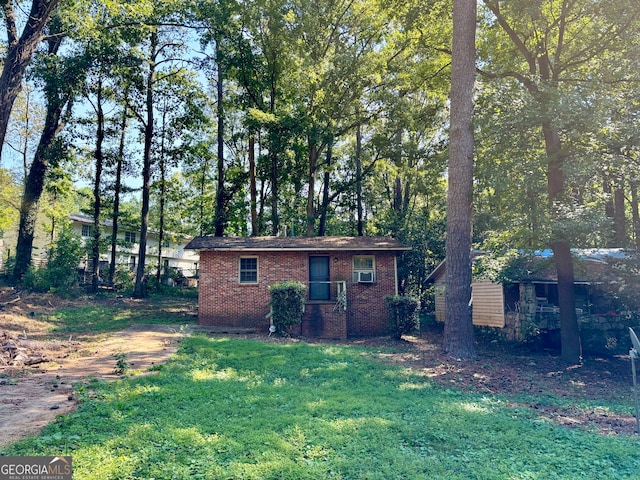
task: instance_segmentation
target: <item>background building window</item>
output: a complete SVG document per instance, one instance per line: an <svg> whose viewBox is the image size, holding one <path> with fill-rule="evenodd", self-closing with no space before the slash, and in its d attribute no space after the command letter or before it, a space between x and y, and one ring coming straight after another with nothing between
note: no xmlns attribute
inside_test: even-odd
<svg viewBox="0 0 640 480"><path fill-rule="evenodd" d="M258 257L247 257L245 258L240 258L240 283L258 283Z"/></svg>
<svg viewBox="0 0 640 480"><path fill-rule="evenodd" d="M92 226L90 225L82 225L82 231L81 233L82 237L91 237L93 232Z"/></svg>
<svg viewBox="0 0 640 480"><path fill-rule="evenodd" d="M136 234L135 232L125 231L125 242L132 243L136 243Z"/></svg>

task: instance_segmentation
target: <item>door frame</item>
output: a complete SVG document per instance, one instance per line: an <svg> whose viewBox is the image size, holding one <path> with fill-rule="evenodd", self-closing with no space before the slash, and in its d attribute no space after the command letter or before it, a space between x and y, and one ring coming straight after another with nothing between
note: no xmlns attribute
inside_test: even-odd
<svg viewBox="0 0 640 480"><path fill-rule="evenodd" d="M320 301L325 300L330 300L330 256L326 255L309 255L308 266L309 298L309 300L316 300ZM326 266L326 275L322 274L321 277L317 275L312 276L312 259L322 259L322 262L316 264L316 265ZM324 280L320 280L319 278L324 278Z"/></svg>

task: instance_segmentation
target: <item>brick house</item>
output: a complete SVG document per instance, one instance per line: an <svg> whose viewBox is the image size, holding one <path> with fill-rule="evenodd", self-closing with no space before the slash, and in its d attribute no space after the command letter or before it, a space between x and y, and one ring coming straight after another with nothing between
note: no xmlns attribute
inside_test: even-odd
<svg viewBox="0 0 640 480"><path fill-rule="evenodd" d="M308 296L300 332L303 336L344 339L348 336L362 336L381 335L387 333L387 314L384 296L397 294L397 254L411 249L388 237L206 237L194 238L185 248L200 251L199 324L243 328L253 328L267 333L271 322L268 317L270 296L268 286L285 281L299 281L308 286Z"/></svg>

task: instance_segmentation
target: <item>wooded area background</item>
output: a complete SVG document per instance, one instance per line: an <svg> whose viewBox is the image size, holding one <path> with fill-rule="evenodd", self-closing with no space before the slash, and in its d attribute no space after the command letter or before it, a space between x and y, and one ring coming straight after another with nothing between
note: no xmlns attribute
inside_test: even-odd
<svg viewBox="0 0 640 480"><path fill-rule="evenodd" d="M2 5L6 30L0 88L0 139L5 139L0 161L0 231L20 227L14 274L18 281L28 269L37 210L46 215L52 239L71 213L82 211L95 216L94 258L100 253L100 220L138 225L142 232L139 268L143 270L146 229L195 235L259 235L283 233L299 235L390 235L414 247L402 264L401 290L421 297L427 274L444 256L448 180L456 175L447 170L453 22L451 1L358 0L156 1L33 0L29 17L11 0ZM560 284L571 282L570 247L637 247L640 243L638 135L640 6L632 0L482 0L476 15L476 80L474 94L473 246L496 252L517 249L554 248Z"/></svg>

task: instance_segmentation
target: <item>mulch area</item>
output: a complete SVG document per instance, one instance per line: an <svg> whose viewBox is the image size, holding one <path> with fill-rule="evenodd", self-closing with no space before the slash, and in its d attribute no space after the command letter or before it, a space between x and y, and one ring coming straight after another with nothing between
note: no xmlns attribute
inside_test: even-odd
<svg viewBox="0 0 640 480"><path fill-rule="evenodd" d="M560 360L558 350L534 350L531 346L485 337L476 338L477 358L472 360L458 360L442 353L443 325L430 324L418 336L406 336L399 340L388 337L350 339L346 341L319 340L312 338L286 338L257 334L239 335L264 341L283 343L295 341L356 345L367 347L384 347L374 356L379 360L421 372L430 381L448 388L470 393L504 396L506 405L515 408L528 408L533 414L550 422L572 428L578 428L610 436L623 435L636 436L636 428L631 361L628 355L601 357L585 357L581 365L568 365ZM619 413L609 410L607 404L628 405L627 413ZM562 406L550 405L535 400L552 397L559 399Z"/></svg>
<svg viewBox="0 0 640 480"><path fill-rule="evenodd" d="M636 429L631 361L629 356L586 357L581 365L568 365L559 359L559 352L548 350L533 351L526 345L510 343L488 338L476 338L478 357L473 360L458 360L443 354L441 349L443 332L442 325L431 325L418 336L404 337L400 341L389 338L356 340L351 343L364 345L393 347L396 352L379 354L380 359L409 368L419 370L435 383L466 392L493 395L524 399L508 403L515 408L530 408L532 412L553 422L572 428L584 428L605 435L635 435ZM551 406L526 399L549 397L574 400L574 404L567 406ZM614 413L606 407L608 402L629 406L629 414ZM585 405L597 405L600 401L604 406L585 407Z"/></svg>

